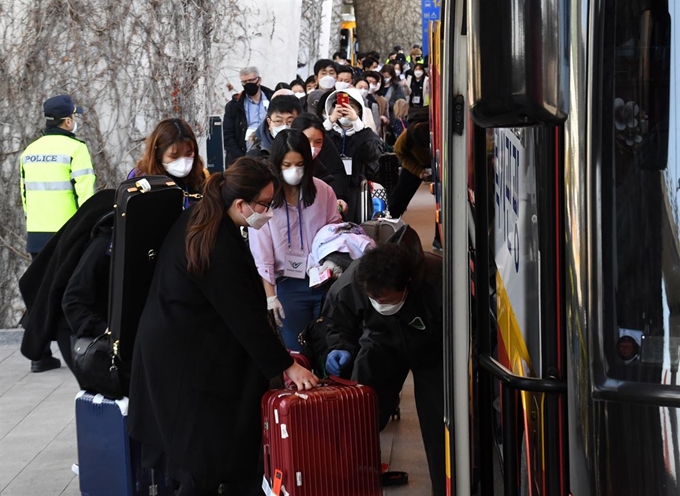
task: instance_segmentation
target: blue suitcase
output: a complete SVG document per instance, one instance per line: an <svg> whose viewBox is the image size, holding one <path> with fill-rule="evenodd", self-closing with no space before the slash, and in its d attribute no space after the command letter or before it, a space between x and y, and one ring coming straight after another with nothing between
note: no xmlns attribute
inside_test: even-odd
<svg viewBox="0 0 680 496"><path fill-rule="evenodd" d="M127 421L128 399L110 400L99 394L95 394L85 391L79 391L75 401L80 491L83 496L161 496L173 494L172 485L163 476L152 470L141 467L141 447L129 439L127 432Z"/></svg>

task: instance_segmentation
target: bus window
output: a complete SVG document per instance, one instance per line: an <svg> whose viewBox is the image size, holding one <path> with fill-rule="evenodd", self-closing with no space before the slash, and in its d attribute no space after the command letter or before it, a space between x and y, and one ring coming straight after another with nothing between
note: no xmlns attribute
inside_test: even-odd
<svg viewBox="0 0 680 496"><path fill-rule="evenodd" d="M668 6L672 4L673 14L680 13L675 3L662 0L619 0L611 2L605 32L603 105L602 166L603 272L608 289L605 310L605 329L615 329L605 335L603 341L609 376L620 379L663 383L664 370L677 369L680 343L680 249L678 200L680 174L677 112L678 56L670 53L671 17Z"/></svg>

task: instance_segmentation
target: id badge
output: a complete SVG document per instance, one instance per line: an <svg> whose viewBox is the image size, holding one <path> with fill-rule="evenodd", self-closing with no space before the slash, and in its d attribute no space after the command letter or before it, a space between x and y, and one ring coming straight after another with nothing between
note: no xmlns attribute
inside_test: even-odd
<svg viewBox="0 0 680 496"><path fill-rule="evenodd" d="M413 96L412 101L413 104L420 104L421 102L421 97L419 96Z"/></svg>
<svg viewBox="0 0 680 496"><path fill-rule="evenodd" d="M295 255L290 253L286 255L284 266L284 276L299 279L304 279L306 275L306 267L307 257L300 255Z"/></svg>
<svg viewBox="0 0 680 496"><path fill-rule="evenodd" d="M352 159L351 157L347 157L343 155L341 158L347 175L352 175Z"/></svg>

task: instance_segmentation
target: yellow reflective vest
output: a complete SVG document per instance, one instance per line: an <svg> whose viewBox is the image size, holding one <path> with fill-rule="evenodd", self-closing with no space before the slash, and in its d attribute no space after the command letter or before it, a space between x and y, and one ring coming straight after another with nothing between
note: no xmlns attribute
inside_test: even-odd
<svg viewBox="0 0 680 496"><path fill-rule="evenodd" d="M20 156L20 181L22 202L26 217L27 239L27 250L30 254L39 252L53 234L61 228L84 202L94 194L95 176L90 155L86 144L60 128L47 128L44 136L31 143Z"/></svg>

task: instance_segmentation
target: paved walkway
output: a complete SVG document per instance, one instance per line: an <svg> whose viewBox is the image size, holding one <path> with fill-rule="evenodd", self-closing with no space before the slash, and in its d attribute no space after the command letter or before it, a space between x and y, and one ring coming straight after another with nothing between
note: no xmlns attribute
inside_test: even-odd
<svg viewBox="0 0 680 496"><path fill-rule="evenodd" d="M38 374L30 373L30 362L22 356L19 350L23 330L0 330L0 495L5 496L48 496L57 495L80 496L78 479L70 467L77 462L77 452L74 413L74 400L79 387L67 367ZM427 467L413 399L413 385L410 375L402 393L401 420L390 423L382 436L384 462L389 460L391 469L409 471L410 483L406 486L384 490L387 496L430 496L431 492ZM414 199L405 217L419 232L425 248L430 249L434 228L433 215L434 201L424 185ZM54 356L60 357L57 346L53 343Z"/></svg>

